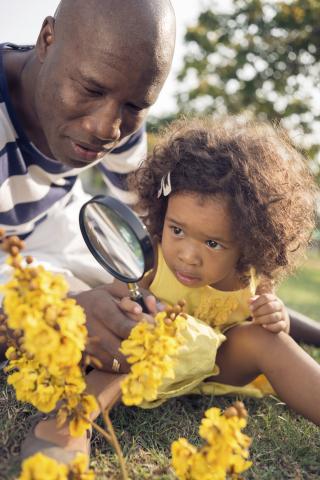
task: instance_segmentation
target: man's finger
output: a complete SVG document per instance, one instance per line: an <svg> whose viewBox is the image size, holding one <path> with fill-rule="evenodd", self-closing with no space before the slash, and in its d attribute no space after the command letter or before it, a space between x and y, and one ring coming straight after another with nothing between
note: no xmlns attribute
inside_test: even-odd
<svg viewBox="0 0 320 480"><path fill-rule="evenodd" d="M127 312L136 315L138 315L142 313L142 308L139 304L128 297L123 297L120 302L116 302L121 310L125 313Z"/></svg>
<svg viewBox="0 0 320 480"><path fill-rule="evenodd" d="M84 308L87 318L87 324L89 331L91 327L93 332L92 334L96 336L97 334L95 330L98 324L111 331L118 337L124 339L128 337L132 328L136 325L136 322L123 313L117 304L115 300L104 287L98 287L92 290L82 292L74 297L79 305L80 305Z"/></svg>
<svg viewBox="0 0 320 480"><path fill-rule="evenodd" d="M129 371L129 366L127 363L126 358L119 350L121 343L119 339L109 332L105 332L104 339L108 338L107 343L103 342L102 343L100 337L98 341L96 337L94 342L89 342L86 348L86 352L91 355L97 358L101 361L102 365L102 369L109 372L113 371L118 372L125 373ZM114 369L116 365L118 361L120 365L119 371ZM108 346L106 351L103 345L104 343Z"/></svg>

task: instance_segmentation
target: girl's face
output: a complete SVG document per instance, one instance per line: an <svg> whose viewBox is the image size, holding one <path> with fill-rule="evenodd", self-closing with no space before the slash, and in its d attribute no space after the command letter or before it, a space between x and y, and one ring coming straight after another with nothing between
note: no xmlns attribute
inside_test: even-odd
<svg viewBox="0 0 320 480"><path fill-rule="evenodd" d="M236 243L231 227L231 220L227 200L221 196L209 197L201 197L195 194L184 193L169 196L162 237L162 248L165 261L178 280L183 284L190 287L197 287L208 285L221 290L233 290L240 287L238 277L235 267L239 258L239 249Z"/></svg>

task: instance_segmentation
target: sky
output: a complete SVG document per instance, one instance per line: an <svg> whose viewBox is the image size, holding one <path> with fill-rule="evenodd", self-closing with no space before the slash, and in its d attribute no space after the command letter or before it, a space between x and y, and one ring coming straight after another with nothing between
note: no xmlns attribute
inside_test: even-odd
<svg viewBox="0 0 320 480"><path fill-rule="evenodd" d="M11 42L21 44L30 44L34 43L40 30L43 19L48 15L52 16L60 0L1 0L0 33L0 42ZM157 116L172 112L175 110L174 92L176 91L177 85L175 78L182 65L183 56L186 51L183 42L183 37L186 30L186 26L195 23L199 12L207 5L211 6L215 4L222 5L227 3L231 0L171 0L176 14L177 24L177 35L176 48L171 71L162 91L156 103L150 110L150 114Z"/></svg>

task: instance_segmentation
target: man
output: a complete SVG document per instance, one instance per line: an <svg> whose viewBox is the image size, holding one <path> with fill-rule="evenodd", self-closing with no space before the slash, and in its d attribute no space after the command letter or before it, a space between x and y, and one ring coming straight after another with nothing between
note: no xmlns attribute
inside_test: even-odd
<svg viewBox="0 0 320 480"><path fill-rule="evenodd" d="M73 286L75 282L69 273L91 285L101 284L111 280L88 252L79 232L77 212L86 199L76 179L80 172L100 162L104 177L113 194L130 203L131 199L123 186L127 173L137 168L143 157L145 137L142 125L149 106L155 102L170 69L175 41L175 22L172 8L168 0L147 1L111 0L62 0L54 18L48 16L44 21L35 47L15 47L6 44L1 48L2 66L0 77L0 151L2 170L0 197L0 224L9 234L17 234L26 241L26 252L34 255L37 260L48 263L49 268L64 271ZM115 359L120 362L121 371L126 371L126 361L118 352L121 339L127 337L134 323L121 312L102 286L76 296L77 301L85 308L90 335L101 337L100 344L95 345L95 355L101 359L105 369L111 371Z"/></svg>
<svg viewBox="0 0 320 480"><path fill-rule="evenodd" d="M78 212L86 197L77 181L79 173L99 162L106 182L113 194L130 203L130 195L125 190L126 174L138 167L143 158L145 137L143 123L149 107L155 102L171 66L175 39L175 17L169 0L77 0L62 0L54 17L47 17L44 21L35 47L18 47L7 44L0 48L0 154L2 170L0 193L0 226L10 234L16 234L25 239L27 252L53 269L63 271L78 292L79 286L72 275L91 285L104 283L111 280L88 253L78 228ZM118 351L122 339L127 337L135 322L125 316L103 286L75 295L76 301L85 308L89 334L100 339L94 346L94 354L101 359L105 370L111 372L114 365L120 366L120 372L128 371L125 359ZM47 446L46 439L57 445L56 456L62 459L66 441L49 421L40 423L27 438L25 445L26 456ZM68 441L67 450L86 450L88 446L86 438Z"/></svg>

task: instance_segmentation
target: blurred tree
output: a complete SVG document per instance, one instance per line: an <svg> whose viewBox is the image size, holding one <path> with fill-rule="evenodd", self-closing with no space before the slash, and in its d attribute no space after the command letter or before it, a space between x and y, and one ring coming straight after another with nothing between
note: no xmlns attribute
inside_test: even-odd
<svg viewBox="0 0 320 480"><path fill-rule="evenodd" d="M227 13L220 13L213 7L201 13L196 26L188 28L185 38L188 48L183 68L177 79L192 88L178 94L178 104L181 112L224 113L238 113L245 110L263 119L276 120L284 119L283 123L292 134L294 140L308 151L310 158L315 159L320 149L320 74L320 0L232 0L233 10ZM319 163L314 160L313 167L319 171ZM318 127L318 136L314 135Z"/></svg>
<svg viewBox="0 0 320 480"><path fill-rule="evenodd" d="M158 135L172 122L177 118L178 114L174 113L164 116L158 117L150 115L147 118L147 122L146 127L147 125L148 152L151 152L158 141Z"/></svg>

